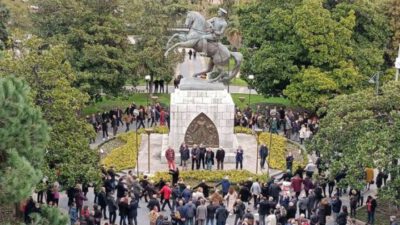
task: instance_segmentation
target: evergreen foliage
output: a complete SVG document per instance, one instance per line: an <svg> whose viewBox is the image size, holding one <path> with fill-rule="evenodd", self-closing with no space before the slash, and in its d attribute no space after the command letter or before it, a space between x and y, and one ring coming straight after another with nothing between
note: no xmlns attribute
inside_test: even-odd
<svg viewBox="0 0 400 225"><path fill-rule="evenodd" d="M0 3L0 50L4 50L8 41L8 31L6 25L6 24L9 19L10 15L9 11L4 4Z"/></svg>
<svg viewBox="0 0 400 225"><path fill-rule="evenodd" d="M31 194L33 188L42 177L41 168L45 152L49 139L49 132L47 124L43 118L39 108L33 104L28 85L20 80L6 77L7 78L0 78L0 170L0 205L18 202Z"/></svg>
<svg viewBox="0 0 400 225"><path fill-rule="evenodd" d="M333 177L341 171L345 171L348 175L339 183L344 187L348 186L360 189L365 187L365 179L364 168L377 168L385 171L390 174L391 180L383 190L379 192L383 198L399 205L400 193L400 168L398 159L400 158L400 116L399 112L400 98L400 83L392 81L382 86L380 94L376 95L375 90L371 88L348 95L343 94L329 101L326 108L321 109L321 113L327 113L320 122L320 128L307 147L308 152L319 151L323 160L322 164L328 169Z"/></svg>
<svg viewBox="0 0 400 225"><path fill-rule="evenodd" d="M99 173L98 166L99 158L96 152L89 148L89 137L95 135L92 127L81 118L78 113L89 99L88 95L83 93L78 89L73 87L72 83L76 81L76 74L67 60L64 49L65 45L53 46L49 49L43 49L44 43L38 39L32 39L24 48L29 49L22 60L13 60L10 56L0 62L1 69L0 74L11 74L27 81L32 89L32 98L36 105L41 108L45 118L51 127L50 138L52 139L46 147L47 153L45 156L45 162L42 166L43 173L50 179L49 184L56 180L66 187L74 186L79 182L89 182L99 180Z"/></svg>

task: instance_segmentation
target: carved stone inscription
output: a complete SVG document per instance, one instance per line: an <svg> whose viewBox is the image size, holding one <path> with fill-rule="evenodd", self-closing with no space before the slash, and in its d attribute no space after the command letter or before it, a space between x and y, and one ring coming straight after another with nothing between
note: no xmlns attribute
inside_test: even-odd
<svg viewBox="0 0 400 225"><path fill-rule="evenodd" d="M200 113L190 124L187 130L186 129L185 139L185 143L189 145L189 146L193 146L195 144L199 145L202 144L208 147L216 148L219 147L219 140L218 131L215 125L204 113Z"/></svg>

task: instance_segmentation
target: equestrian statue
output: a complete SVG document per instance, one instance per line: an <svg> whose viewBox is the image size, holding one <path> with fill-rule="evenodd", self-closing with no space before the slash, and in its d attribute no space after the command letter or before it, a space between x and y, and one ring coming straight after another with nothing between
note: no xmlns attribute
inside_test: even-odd
<svg viewBox="0 0 400 225"><path fill-rule="evenodd" d="M185 27L189 28L189 32L186 34L182 34L176 33L168 40L167 49L164 55L167 57L170 51L171 51L178 47L185 48L192 48L198 52L202 52L211 59L207 69L193 75L195 77L214 71L218 74L214 77L209 79L209 82L220 82L227 83L238 74L243 57L241 53L237 52L232 52L224 45L220 41L224 34L227 24L225 18L227 11L221 8L218 11L218 16L207 20L199 12L193 11L188 12L185 22ZM234 60L235 64L232 71L224 71L227 66L229 70L229 63L231 56ZM176 37L180 41L171 46L171 43Z"/></svg>

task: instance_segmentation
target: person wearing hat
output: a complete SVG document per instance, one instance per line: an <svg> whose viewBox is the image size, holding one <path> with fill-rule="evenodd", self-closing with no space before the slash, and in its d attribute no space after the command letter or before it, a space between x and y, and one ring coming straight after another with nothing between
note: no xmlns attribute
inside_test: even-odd
<svg viewBox="0 0 400 225"><path fill-rule="evenodd" d="M222 38L226 28L227 28L228 24L225 19L226 14L227 16L227 12L224 8L219 8L217 13L217 17L214 17L208 20L207 22L211 25L208 33L202 36L201 41L202 39L202 45L203 47L202 52L207 54L207 42L217 42Z"/></svg>

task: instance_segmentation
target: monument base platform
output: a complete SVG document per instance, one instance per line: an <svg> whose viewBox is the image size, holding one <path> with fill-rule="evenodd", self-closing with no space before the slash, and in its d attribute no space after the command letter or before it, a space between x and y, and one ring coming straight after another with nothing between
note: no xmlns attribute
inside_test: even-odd
<svg viewBox="0 0 400 225"><path fill-rule="evenodd" d="M225 90L185 90L177 89L171 94L170 115L170 131L168 141L168 145L177 150L182 143L184 142L190 146L204 144L206 147L217 148L221 146L225 149L233 149L237 147L234 138L234 103L230 94Z"/></svg>

